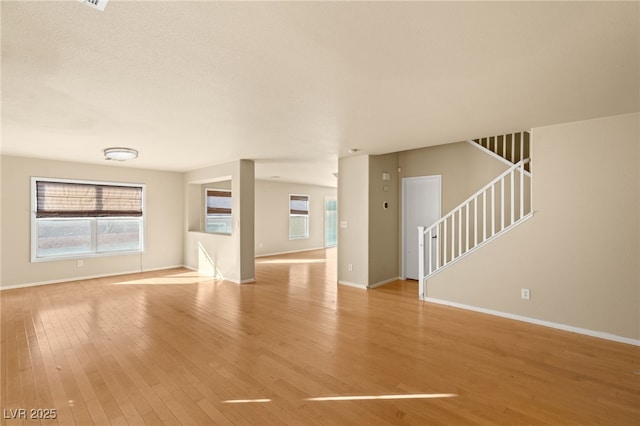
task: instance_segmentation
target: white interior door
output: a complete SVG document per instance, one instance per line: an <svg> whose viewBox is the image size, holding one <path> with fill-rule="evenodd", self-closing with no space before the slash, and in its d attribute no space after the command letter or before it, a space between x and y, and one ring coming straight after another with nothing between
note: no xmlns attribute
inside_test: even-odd
<svg viewBox="0 0 640 426"><path fill-rule="evenodd" d="M418 279L418 226L428 227L441 218L441 176L432 176L402 178L403 200L403 255L404 277L410 279ZM430 244L425 245L425 256L431 256L435 263L435 247L438 239L433 239Z"/></svg>

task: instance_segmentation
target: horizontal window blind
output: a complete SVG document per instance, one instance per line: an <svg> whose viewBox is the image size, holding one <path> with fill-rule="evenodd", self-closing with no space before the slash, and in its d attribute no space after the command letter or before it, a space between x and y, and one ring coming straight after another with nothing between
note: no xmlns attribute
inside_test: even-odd
<svg viewBox="0 0 640 426"><path fill-rule="evenodd" d="M290 195L290 215L309 215L309 196L305 195Z"/></svg>
<svg viewBox="0 0 640 426"><path fill-rule="evenodd" d="M142 187L60 182L36 181L36 218L75 217L141 217L143 213L142 204Z"/></svg>
<svg viewBox="0 0 640 426"><path fill-rule="evenodd" d="M232 212L232 204L231 193L230 191L214 190L207 190L207 214L226 214L230 215Z"/></svg>

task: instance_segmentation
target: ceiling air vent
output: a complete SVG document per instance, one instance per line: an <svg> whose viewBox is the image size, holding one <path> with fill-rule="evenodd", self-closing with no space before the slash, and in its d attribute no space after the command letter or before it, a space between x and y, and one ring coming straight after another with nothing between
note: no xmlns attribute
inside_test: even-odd
<svg viewBox="0 0 640 426"><path fill-rule="evenodd" d="M103 11L105 7L108 2L108 0L79 0L83 3L93 8L98 10Z"/></svg>

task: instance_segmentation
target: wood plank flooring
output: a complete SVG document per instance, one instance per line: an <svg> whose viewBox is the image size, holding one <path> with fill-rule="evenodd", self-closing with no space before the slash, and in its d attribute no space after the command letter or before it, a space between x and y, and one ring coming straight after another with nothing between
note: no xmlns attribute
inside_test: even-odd
<svg viewBox="0 0 640 426"><path fill-rule="evenodd" d="M335 249L256 259L257 283L241 285L210 280L184 268L4 291L0 292L1 322L1 425L61 424L66 425L254 424L258 425L397 424L575 424L640 425L640 348L505 319L418 301L416 282L400 281L369 291L336 285ZM30 419L45 414L31 409L56 409L56 419ZM26 419L17 418L18 409L25 409ZM380 395L387 399L361 399ZM344 399L309 400L323 397Z"/></svg>

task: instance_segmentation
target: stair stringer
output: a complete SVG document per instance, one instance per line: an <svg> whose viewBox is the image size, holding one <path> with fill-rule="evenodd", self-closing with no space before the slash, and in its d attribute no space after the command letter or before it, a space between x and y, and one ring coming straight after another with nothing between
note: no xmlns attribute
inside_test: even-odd
<svg viewBox="0 0 640 426"><path fill-rule="evenodd" d="M483 241L448 263L431 273L426 275L423 279L425 283L425 290L426 288L426 281L441 273L459 262L490 243L504 234L512 230L534 216L534 212L532 211L516 221L490 237ZM427 297L422 293L418 296L423 300Z"/></svg>
<svg viewBox="0 0 640 426"><path fill-rule="evenodd" d="M525 159L513 165L452 210L431 226L418 228L419 288L419 296L422 300L425 296L425 280L434 276L529 219L533 214L531 199L531 176L526 174L524 168L530 159Z"/></svg>

